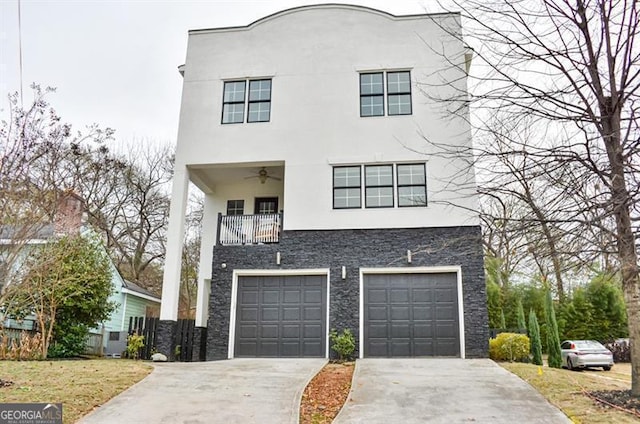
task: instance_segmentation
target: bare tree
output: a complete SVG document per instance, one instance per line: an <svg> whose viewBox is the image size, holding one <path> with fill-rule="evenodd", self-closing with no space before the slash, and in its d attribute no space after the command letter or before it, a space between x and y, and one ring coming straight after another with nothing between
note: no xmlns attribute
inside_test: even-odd
<svg viewBox="0 0 640 424"><path fill-rule="evenodd" d="M491 0L452 0L452 4L460 11L468 31L465 40L474 51L475 71L470 76L470 97L464 92L445 100L458 104L471 102L477 139L500 137L508 141L507 150L511 156L510 162L542 185L559 200L551 210L553 214L544 218L533 216L534 220L551 224L564 235L576 237L596 231L604 235L601 240L613 239L627 307L632 353L632 394L640 397L640 286L637 248L636 244L640 185L638 179L640 133L636 113L640 91L640 53L636 41L640 21L636 1L593 0L547 0L531 1ZM490 123L495 115L507 116L511 123L527 123L532 137L524 140L513 137ZM465 65L462 58L453 58L449 64L460 69ZM426 45L438 52L437 42L425 39ZM435 83L424 87L425 93L436 92ZM463 36L445 28L450 35ZM428 142L442 144L437 139Z"/></svg>

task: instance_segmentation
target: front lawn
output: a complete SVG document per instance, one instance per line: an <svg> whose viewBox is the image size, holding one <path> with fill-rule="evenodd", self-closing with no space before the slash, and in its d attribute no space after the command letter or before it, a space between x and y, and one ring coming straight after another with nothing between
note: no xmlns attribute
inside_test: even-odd
<svg viewBox="0 0 640 424"><path fill-rule="evenodd" d="M31 361L0 361L0 380L13 382L6 386L0 383L0 403L63 403L63 423L73 423L96 407L104 403L149 374L153 368L144 362L119 359L97 359L93 360Z"/></svg>
<svg viewBox="0 0 640 424"><path fill-rule="evenodd" d="M539 373L539 367L531 364L515 363L499 363L506 369L528 382L553 404L560 408L575 423L591 424L626 423L639 423L640 417L610 407L606 407L598 403L588 396L586 392L609 390L629 390L631 386L630 379L630 366L626 364L616 364L609 373L599 370L572 371L542 367L542 374Z"/></svg>

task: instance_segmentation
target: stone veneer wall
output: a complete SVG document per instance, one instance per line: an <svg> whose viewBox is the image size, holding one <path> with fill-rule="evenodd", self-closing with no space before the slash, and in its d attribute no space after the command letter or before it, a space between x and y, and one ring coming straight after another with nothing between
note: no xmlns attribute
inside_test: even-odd
<svg viewBox="0 0 640 424"><path fill-rule="evenodd" d="M207 360L227 359L229 336L229 318L231 302L232 273L234 269L281 269L330 268L330 311L329 328L350 328L356 338L356 356L359 342L359 269L376 267L401 268L460 265L462 269L465 339L466 357L487 357L489 336L482 248L480 227L476 226L458 227L395 229L300 231L284 231L278 244L235 246L215 246L213 254L213 270L207 334ZM406 250L412 250L412 263L407 265ZM347 279L341 280L341 266L346 266ZM281 265L276 265L276 251L281 253Z"/></svg>

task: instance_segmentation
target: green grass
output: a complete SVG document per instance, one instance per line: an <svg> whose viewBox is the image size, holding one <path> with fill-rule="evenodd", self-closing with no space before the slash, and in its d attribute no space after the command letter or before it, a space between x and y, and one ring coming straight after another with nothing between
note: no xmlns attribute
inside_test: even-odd
<svg viewBox="0 0 640 424"><path fill-rule="evenodd" d="M637 424L640 420L632 415L615 409L602 407L584 393L585 391L608 390L627 390L631 388L630 377L630 367L621 364L615 365L611 372L596 370L587 370L579 372L543 367L541 375L538 366L529 364L517 363L498 363L503 367L529 383L553 404L559 408L575 423L588 424L633 423Z"/></svg>
<svg viewBox="0 0 640 424"><path fill-rule="evenodd" d="M63 403L63 423L73 423L97 407L123 391L149 374L152 369L151 365L138 361L115 359L96 359L90 360L41 361L0 361L0 379L14 382L9 387L0 387L0 403Z"/></svg>

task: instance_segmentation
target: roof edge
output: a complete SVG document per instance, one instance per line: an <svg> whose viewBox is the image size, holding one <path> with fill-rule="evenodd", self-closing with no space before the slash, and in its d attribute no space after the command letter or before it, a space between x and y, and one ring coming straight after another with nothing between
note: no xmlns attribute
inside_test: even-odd
<svg viewBox="0 0 640 424"><path fill-rule="evenodd" d="M342 3L322 3L317 4L298 6L279 11L258 19L245 26L236 26L194 29L188 31L188 35L215 32L219 32L248 30L267 21L273 20L282 16L305 10L316 9L322 9L337 8L357 10L377 14L392 20L397 20L414 19L427 16L431 17L442 16L459 16L461 12L440 12L419 14L399 15L394 15L388 12L366 6L357 5Z"/></svg>

